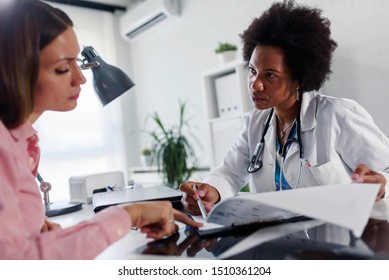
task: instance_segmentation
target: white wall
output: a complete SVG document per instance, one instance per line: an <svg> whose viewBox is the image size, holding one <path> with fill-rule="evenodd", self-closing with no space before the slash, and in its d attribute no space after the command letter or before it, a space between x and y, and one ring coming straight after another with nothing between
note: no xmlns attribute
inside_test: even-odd
<svg viewBox="0 0 389 280"><path fill-rule="evenodd" d="M389 2L384 0L372 0L368 1L358 0L337 1L333 0L327 1L312 1L305 1L311 3L317 3L323 10L324 15L328 17L332 23L333 38L337 41L338 45L333 62L333 74L330 80L325 86L323 90L325 94L341 97L348 97L356 100L366 108L371 114L378 125L386 135L389 135L389 113L387 109L389 102L389 31L387 27L389 26Z"/></svg>
<svg viewBox="0 0 389 280"><path fill-rule="evenodd" d="M152 123L146 120L148 115L154 111L158 112L163 120L169 124L176 124L178 116L178 99L186 101L189 107L188 116L192 117L191 121L198 138L203 142L202 146L203 150L197 149L203 165L209 165L209 149L207 141L208 135L205 108L205 101L202 91L200 76L202 72L219 65L214 52L218 41L228 41L240 45L240 40L238 35L250 22L257 13L248 14L250 10L262 11L262 3L271 3L271 1L253 1L223 0L204 1L194 0L183 0L182 5L182 11L181 16L159 26L128 44L130 48L132 60L131 61L133 76L136 86L135 90L136 108L134 118L138 120L138 128L153 128ZM146 133L139 132L141 145L148 145L148 137ZM136 165L139 157L128 159L131 164ZM132 146L131 141L125 142Z"/></svg>
<svg viewBox="0 0 389 280"><path fill-rule="evenodd" d="M147 144L147 138L140 128L151 127L151 122L145 125L146 116L155 110L167 123L175 124L178 116L178 99L186 100L190 107L189 115L193 115L192 124L198 128L197 133L199 139L208 139L205 107L200 78L201 73L219 64L213 51L219 41L229 41L240 45L239 34L250 24L253 18L259 16L274 1L264 0L214 0L210 1L198 0L182 0L182 12L181 16L158 27L130 43L125 43L121 51L129 52L131 58L130 67L136 87L130 100L124 100L123 108L127 108L125 119L130 119L133 127L128 129L125 141L132 154L127 153L129 165L139 165L139 149ZM389 99L388 91L389 57L387 53L389 49L389 16L389 2L385 0L346 0L342 1L330 0L306 0L300 2L319 6L332 23L333 38L338 42L339 46L335 53L332 79L325 85L323 92L329 95L353 98L362 104L372 115L385 134L389 136L389 125L386 121L389 115L386 111ZM209 163L208 143L203 143L204 151L199 153L205 166Z"/></svg>

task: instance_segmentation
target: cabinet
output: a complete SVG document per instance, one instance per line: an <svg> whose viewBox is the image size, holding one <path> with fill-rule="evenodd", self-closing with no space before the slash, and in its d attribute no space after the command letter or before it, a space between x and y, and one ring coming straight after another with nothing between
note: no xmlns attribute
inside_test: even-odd
<svg viewBox="0 0 389 280"><path fill-rule="evenodd" d="M203 89L205 97L210 135L211 163L211 167L213 168L220 164L226 153L234 143L243 126L246 113L250 111L253 107L250 97L247 84L247 68L244 62L240 61L232 61L204 72L202 75Z"/></svg>

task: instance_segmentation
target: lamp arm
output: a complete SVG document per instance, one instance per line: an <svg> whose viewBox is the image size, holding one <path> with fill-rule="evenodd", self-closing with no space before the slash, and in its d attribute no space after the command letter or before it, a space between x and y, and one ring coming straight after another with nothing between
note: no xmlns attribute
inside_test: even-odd
<svg viewBox="0 0 389 280"><path fill-rule="evenodd" d="M91 68L95 68L100 66L100 63L97 61L90 62L88 63L86 59L83 60L79 58L77 58L77 62L78 61L82 63L80 66L81 70L86 70Z"/></svg>

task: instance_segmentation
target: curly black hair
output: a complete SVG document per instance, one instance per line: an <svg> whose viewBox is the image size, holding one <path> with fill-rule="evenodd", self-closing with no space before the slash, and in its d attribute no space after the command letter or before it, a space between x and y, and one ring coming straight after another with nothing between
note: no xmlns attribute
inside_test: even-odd
<svg viewBox="0 0 389 280"><path fill-rule="evenodd" d="M319 9L297 4L291 0L283 0L285 1L275 3L258 18L255 18L249 27L240 35L243 45L243 59L248 62L256 45L263 45L279 47L283 50L287 64L292 73L292 77L299 82L299 92L302 93L309 91L320 89L331 73L331 65L332 55L338 44L331 38L330 21L321 15L322 11Z"/></svg>

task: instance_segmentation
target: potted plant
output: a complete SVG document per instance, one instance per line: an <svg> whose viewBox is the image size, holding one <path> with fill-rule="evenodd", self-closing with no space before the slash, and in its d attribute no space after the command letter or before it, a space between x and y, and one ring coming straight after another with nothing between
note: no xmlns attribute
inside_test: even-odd
<svg viewBox="0 0 389 280"><path fill-rule="evenodd" d="M141 160L142 164L144 167L148 167L151 166L152 160L152 152L150 148L144 148L141 153Z"/></svg>
<svg viewBox="0 0 389 280"><path fill-rule="evenodd" d="M183 132L184 127L188 127L188 122L184 119L185 109L185 103L180 102L179 113L179 124L168 128L163 123L158 113L154 112L152 116L157 128L149 134L152 136L152 159L153 163L156 163L159 172L162 172L164 179L164 183L173 188L177 189L182 182L186 181L197 168L197 159L192 145L189 141L187 137Z"/></svg>
<svg viewBox="0 0 389 280"><path fill-rule="evenodd" d="M233 44L226 42L220 42L217 44L219 44L217 48L215 49L215 53L218 55L219 61L222 64L226 63L226 62L234 60L236 57L237 46Z"/></svg>

